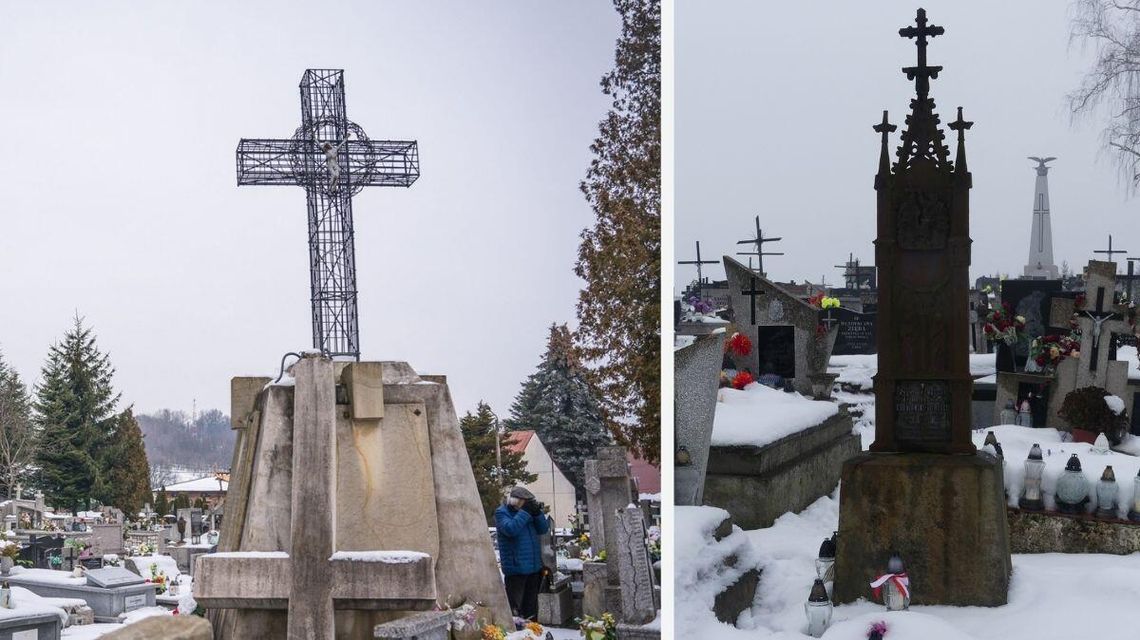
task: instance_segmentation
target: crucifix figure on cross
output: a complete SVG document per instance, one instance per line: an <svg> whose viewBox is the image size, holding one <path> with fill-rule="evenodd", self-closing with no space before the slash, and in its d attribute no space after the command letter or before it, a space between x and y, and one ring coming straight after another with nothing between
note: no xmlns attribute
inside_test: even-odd
<svg viewBox="0 0 1140 640"><path fill-rule="evenodd" d="M307 69L303 75L300 88L302 122L290 139L241 139L236 152L238 185L290 185L304 187L307 201L313 347L330 356L345 356L359 360L360 354L352 199L365 186L411 186L420 176L417 141L370 140L361 127L348 119L346 114L343 69Z"/></svg>

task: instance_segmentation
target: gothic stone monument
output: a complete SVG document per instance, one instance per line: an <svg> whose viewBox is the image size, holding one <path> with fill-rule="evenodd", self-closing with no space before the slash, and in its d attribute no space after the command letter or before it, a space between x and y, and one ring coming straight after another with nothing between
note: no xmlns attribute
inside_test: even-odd
<svg viewBox="0 0 1140 640"><path fill-rule="evenodd" d="M738 369L751 371L754 376L771 373L791 379L798 393L828 400L835 375L827 373L827 366L839 331L838 320L828 320L823 311L794 295L730 257L724 256L724 261L735 325L754 342L752 351L745 356L731 356Z"/></svg>
<svg viewBox="0 0 1140 640"><path fill-rule="evenodd" d="M874 386L876 395L876 438L869 451L848 460L843 467L834 599L841 604L870 596L869 582L884 571L890 553L898 550L907 566L914 604L977 605L994 606L1006 604L1011 567L1000 461L977 451L971 441L971 382L968 360L969 191L972 179L967 169L963 135L971 124L959 118L949 126L958 133L957 158L951 163L928 84L942 68L925 64L927 38L943 34L943 28L927 24L924 9L917 10L916 26L900 29L900 36L917 38L918 64L902 71L918 85L893 168L888 161L888 134L895 129L885 118L875 129L882 137L879 170L876 177L877 215L876 264L880 267L878 365Z"/></svg>
<svg viewBox="0 0 1140 640"><path fill-rule="evenodd" d="M266 378L234 378L232 385L232 420L238 435L218 553L198 557L194 588L196 600L211 611L218 638L371 638L375 625L433 606L440 600L485 602L498 621L510 622L510 614L471 468L446 381L440 376L420 376L403 362L337 362L317 354L307 354L291 368L295 384L269 384Z"/></svg>

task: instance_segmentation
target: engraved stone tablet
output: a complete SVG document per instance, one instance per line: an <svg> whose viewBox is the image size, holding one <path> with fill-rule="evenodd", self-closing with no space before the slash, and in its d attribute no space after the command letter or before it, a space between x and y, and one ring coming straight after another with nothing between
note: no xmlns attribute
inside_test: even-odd
<svg viewBox="0 0 1140 640"><path fill-rule="evenodd" d="M894 399L896 433L899 441L922 442L945 442L951 440L951 408L949 386L945 381L911 381L901 380L896 383Z"/></svg>
<svg viewBox="0 0 1140 640"><path fill-rule="evenodd" d="M128 596L124 598L124 611L131 611L146 606L146 594L138 594L136 595Z"/></svg>
<svg viewBox="0 0 1140 640"><path fill-rule="evenodd" d="M90 570L86 573L88 586L94 586L104 588L109 588L139 584L144 584L144 578L122 567L106 567L106 568Z"/></svg>

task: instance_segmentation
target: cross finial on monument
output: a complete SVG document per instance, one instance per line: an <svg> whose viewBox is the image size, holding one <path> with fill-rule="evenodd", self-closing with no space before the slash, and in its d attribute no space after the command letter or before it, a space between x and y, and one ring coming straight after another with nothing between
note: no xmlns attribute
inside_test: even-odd
<svg viewBox="0 0 1140 640"><path fill-rule="evenodd" d="M884 110L881 122L873 126L873 130L881 134L883 139L884 144L886 144L888 134L897 130L897 126L889 122L888 115L888 111Z"/></svg>
<svg viewBox="0 0 1140 640"><path fill-rule="evenodd" d="M954 121L948 124L948 127L958 133L959 141L963 138L965 130L969 130L974 123L971 121L965 121L963 118L963 109L960 105L957 109L957 119Z"/></svg>
<svg viewBox="0 0 1140 640"><path fill-rule="evenodd" d="M1112 255L1119 253L1127 253L1127 250L1114 250L1112 243L1112 236L1111 233L1108 237L1108 250L1094 250L1094 253L1100 253L1107 254L1109 262L1114 262Z"/></svg>
<svg viewBox="0 0 1140 640"><path fill-rule="evenodd" d="M927 37L932 37L943 35L945 31L943 27L927 24L926 11L921 7L916 12L915 27L906 27L899 29L899 36L906 38L915 38L917 50L917 66L902 68L908 79L916 81L916 92L919 100L925 100L929 93L929 79L937 77L942 68L941 66L928 66L926 57Z"/></svg>
<svg viewBox="0 0 1140 640"><path fill-rule="evenodd" d="M411 186L420 176L417 141L370 140L363 130L346 116L343 69L307 69L303 75L300 87L302 122L290 139L242 139L237 149L237 185L292 185L305 187L308 211L313 347L330 356L350 356L359 361L360 352L352 204L352 197L366 186Z"/></svg>
<svg viewBox="0 0 1140 640"><path fill-rule="evenodd" d="M897 130L897 126L889 122L888 117L888 111L884 109L881 123L873 125L873 130L881 134L881 147L879 171L880 175L884 175L889 173L889 134Z"/></svg>

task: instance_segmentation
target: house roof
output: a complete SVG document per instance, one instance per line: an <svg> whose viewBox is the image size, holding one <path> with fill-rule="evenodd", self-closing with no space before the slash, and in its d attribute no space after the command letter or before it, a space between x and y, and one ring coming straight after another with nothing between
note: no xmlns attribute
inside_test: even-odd
<svg viewBox="0 0 1140 640"><path fill-rule="evenodd" d="M524 452L530 441L535 436L535 431L531 430L519 430L508 433L508 439L503 444L509 452L522 454Z"/></svg>
<svg viewBox="0 0 1140 640"><path fill-rule="evenodd" d="M661 472L659 468L642 459L628 455L631 475L637 480L638 487L638 491L643 494L659 494L661 491Z"/></svg>
<svg viewBox="0 0 1140 640"><path fill-rule="evenodd" d="M224 480L220 481L221 485L219 489L219 481L215 476L211 475L187 481L166 486L164 490L168 493L174 492L205 493L219 493L227 491L228 487L228 482Z"/></svg>

